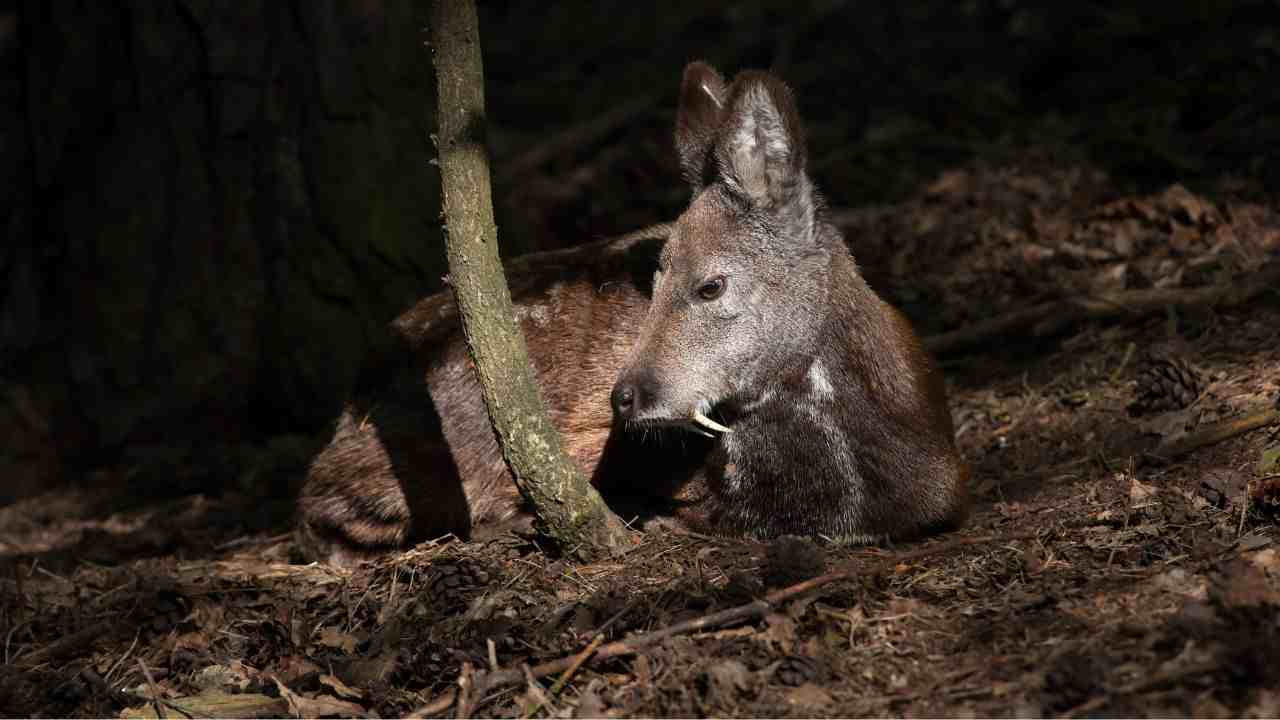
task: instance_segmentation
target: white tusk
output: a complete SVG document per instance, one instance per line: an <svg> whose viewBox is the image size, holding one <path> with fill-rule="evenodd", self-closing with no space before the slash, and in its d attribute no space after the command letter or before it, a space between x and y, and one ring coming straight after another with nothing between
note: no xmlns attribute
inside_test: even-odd
<svg viewBox="0 0 1280 720"><path fill-rule="evenodd" d="M688 431L705 437L714 439L716 436L700 428L695 425L691 424L686 428Z"/></svg>
<svg viewBox="0 0 1280 720"><path fill-rule="evenodd" d="M731 429L712 420L700 412L695 411L692 417L692 421L698 425L710 430L722 433L732 433Z"/></svg>

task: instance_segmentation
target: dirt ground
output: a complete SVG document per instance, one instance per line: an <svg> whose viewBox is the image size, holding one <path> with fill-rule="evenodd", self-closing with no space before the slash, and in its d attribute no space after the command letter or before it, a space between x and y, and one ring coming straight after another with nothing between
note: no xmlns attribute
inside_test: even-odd
<svg viewBox="0 0 1280 720"><path fill-rule="evenodd" d="M555 688L556 675L491 688L469 701L475 714L501 716L602 715L1274 715L1280 712L1280 514L1280 428L1267 426L1164 459L1159 445L1272 409L1280 396L1280 293L1265 292L1233 307L1211 307L1034 328L944 358L959 441L974 470L975 510L966 530L917 544L871 549L751 543L692 536L644 537L630 554L609 564L577 565L555 560L516 536L480 544L438 542L348 573L292 563L283 507L264 509L252 495L175 495L103 515L147 467L179 467L163 462L102 469L98 488L35 498L0 510L6 554L0 706L10 715L139 715L157 693L169 714L203 714L220 693L239 693L238 714L401 715L448 696L461 674L482 686L485 673L572 656L593 643L629 638L744 604L824 571L847 575L736 622L715 625L613 658L586 662ZM1280 216L1263 204L1206 199L1176 185L1149 196L1112 196L1098 169L1027 147L1011 162L979 160L950 170L901 203L839 214L877 284L908 309L930 307L930 297L968 297L971 302L937 306L942 318L915 313L920 327L964 327L1057 289L1062 295L1236 284L1280 249ZM245 461L256 473L271 473L275 449ZM1179 367L1173 391L1152 379Z"/></svg>
<svg viewBox="0 0 1280 720"><path fill-rule="evenodd" d="M632 716L1278 716L1280 707L1280 291L1257 283L1280 264L1280 204L1255 174L1163 164L1138 180L1118 165L1101 166L1091 144L1070 133L1007 132L998 139L963 138L964 152L934 152L925 163L892 158L898 145L868 144L841 155L839 119L812 120L819 182L844 185L831 209L872 284L910 316L945 370L959 443L973 470L973 514L964 530L920 542L880 548L841 548L790 539L769 544L682 535L643 536L626 556L591 566L560 561L515 535L483 543L433 542L349 572L301 564L288 531L291 500L266 489L291 486L316 440L287 435L237 447L136 448L62 489L0 508L0 715L9 716L449 716L543 717ZM500 211L551 238L624 230L665 218L675 180L667 110L623 115L614 128L587 137L583 157L523 169L518 192L499 193ZM859 192L875 169L893 161L899 169L884 197ZM868 133L919 127L901 117L858 120ZM1152 170L1156 139L1132 162ZM649 199L650 214L615 209ZM912 129L901 146L928 144ZM1027 318L992 329L1021 310ZM650 633L684 629L649 643Z"/></svg>

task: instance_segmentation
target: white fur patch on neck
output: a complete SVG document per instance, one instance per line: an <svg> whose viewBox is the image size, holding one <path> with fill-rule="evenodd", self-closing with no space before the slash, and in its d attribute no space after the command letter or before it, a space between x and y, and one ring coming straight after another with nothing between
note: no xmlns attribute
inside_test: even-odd
<svg viewBox="0 0 1280 720"><path fill-rule="evenodd" d="M820 360L815 360L811 365L808 372L808 379L816 395L823 400L830 400L834 398L835 394L835 390L830 377L825 367Z"/></svg>

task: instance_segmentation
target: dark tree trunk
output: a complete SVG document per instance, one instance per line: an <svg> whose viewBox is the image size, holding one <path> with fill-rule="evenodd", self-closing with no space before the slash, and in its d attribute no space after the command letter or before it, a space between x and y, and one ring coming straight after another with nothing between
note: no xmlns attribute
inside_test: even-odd
<svg viewBox="0 0 1280 720"><path fill-rule="evenodd" d="M438 285L444 269L438 225L438 177L429 163L433 97L424 42L425 3L408 0L307 0L212 3L197 0L29 1L0 4L0 188L0 404L0 502L38 487L63 464L99 458L127 444L231 441L254 430L314 428L334 415L365 354L387 320Z"/></svg>

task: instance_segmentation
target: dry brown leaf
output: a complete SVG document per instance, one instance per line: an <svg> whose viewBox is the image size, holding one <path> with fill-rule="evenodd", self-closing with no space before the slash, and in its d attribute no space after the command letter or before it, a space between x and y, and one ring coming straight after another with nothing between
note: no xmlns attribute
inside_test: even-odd
<svg viewBox="0 0 1280 720"><path fill-rule="evenodd" d="M1125 289L1128 285L1128 275L1129 267L1127 263L1116 263L1102 270L1095 275L1090 285L1092 291L1096 293L1103 293Z"/></svg>
<svg viewBox="0 0 1280 720"><path fill-rule="evenodd" d="M286 682L292 682L298 678L313 673L319 673L323 670L320 666L306 658L296 655L288 655L280 658L273 669L272 676L281 678Z"/></svg>
<svg viewBox="0 0 1280 720"><path fill-rule="evenodd" d="M349 699L362 699L364 695L363 691L351 687L335 676L330 674L326 674L319 677L319 682L323 685L327 686L333 690L337 696Z"/></svg>
<svg viewBox="0 0 1280 720"><path fill-rule="evenodd" d="M1192 193L1184 185L1176 184L1166 189L1159 198L1160 203L1165 211L1193 224L1200 225L1212 225L1220 222L1220 217L1214 205L1210 202Z"/></svg>
<svg viewBox="0 0 1280 720"><path fill-rule="evenodd" d="M348 633L343 632L336 627L331 626L321 630L317 639L317 642L328 647L340 649L344 652L349 654L354 652L355 648L359 644L359 639Z"/></svg>
<svg viewBox="0 0 1280 720"><path fill-rule="evenodd" d="M293 691L278 679L274 678L281 696L287 703L290 711L295 717L302 718L340 717L345 718L362 718L368 716L366 709L355 703L324 695L311 697Z"/></svg>
<svg viewBox="0 0 1280 720"><path fill-rule="evenodd" d="M346 668L345 675L350 683L357 685L367 685L371 682L385 679L394 673L399 663L399 652L392 650L387 650L372 657L353 660Z"/></svg>
<svg viewBox="0 0 1280 720"><path fill-rule="evenodd" d="M1150 504L1156 496L1158 491L1156 487L1152 485L1142 483L1135 476L1130 479L1129 497L1130 507L1135 508Z"/></svg>

